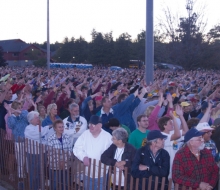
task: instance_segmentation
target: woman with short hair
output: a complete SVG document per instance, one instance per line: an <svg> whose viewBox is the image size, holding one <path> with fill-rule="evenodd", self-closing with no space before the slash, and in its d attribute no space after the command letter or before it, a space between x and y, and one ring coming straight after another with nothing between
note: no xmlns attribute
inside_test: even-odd
<svg viewBox="0 0 220 190"><path fill-rule="evenodd" d="M57 106L54 102L53 104L49 104L47 108L47 116L42 122L42 127L44 127L48 125L52 125L51 126L54 124L52 123L59 119L61 118L57 115Z"/></svg>
<svg viewBox="0 0 220 190"><path fill-rule="evenodd" d="M127 183L129 182L130 174L130 169L136 153L136 149L131 145L127 143L127 141L128 135L126 130L122 128L118 128L112 132L112 139L113 143L101 156L101 162L107 165L114 166L116 167L116 179L114 182L114 176L112 176L112 184L116 185L116 190L118 189L119 181L119 171L123 171L126 166L128 169L128 179L127 177L128 182ZM123 189L124 185L124 172L123 172L121 178L121 189Z"/></svg>
<svg viewBox="0 0 220 190"><path fill-rule="evenodd" d="M55 186L60 187L60 183L59 185L58 182L61 182L61 190L66 189L68 188L68 180L67 164L68 158L70 153L72 149L71 142L68 135L64 133L64 124L62 120L57 120L53 123L53 127L55 131L55 133L48 138L49 151L49 160L50 176L50 180L53 176L52 182L53 180L52 186L52 190L60 189ZM64 181L65 183L65 188L64 187Z"/></svg>

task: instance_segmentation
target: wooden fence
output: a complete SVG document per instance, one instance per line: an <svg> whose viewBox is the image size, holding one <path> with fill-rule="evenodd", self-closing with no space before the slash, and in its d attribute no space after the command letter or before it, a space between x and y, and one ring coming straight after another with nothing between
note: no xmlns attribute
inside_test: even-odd
<svg viewBox="0 0 220 190"><path fill-rule="evenodd" d="M43 144L39 144L38 142L25 139L16 139L16 141L10 136L6 136L4 131L0 131L0 179L10 184L14 189L23 190L82 190L80 189L89 190L146 190L144 189L153 190L187 189L191 189L192 188L180 187L177 183L172 188L172 180L158 177L150 177L147 179L136 179L131 176L128 167L124 171L120 171L115 167L108 166L103 164L98 160L90 160L90 165L86 168L73 154L73 152L65 152L61 150L55 149Z"/></svg>

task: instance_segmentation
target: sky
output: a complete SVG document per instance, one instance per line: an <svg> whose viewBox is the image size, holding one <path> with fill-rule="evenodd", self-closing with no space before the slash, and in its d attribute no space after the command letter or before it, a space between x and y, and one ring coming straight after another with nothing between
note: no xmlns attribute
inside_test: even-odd
<svg viewBox="0 0 220 190"><path fill-rule="evenodd" d="M65 37L72 38L70 37L78 38L82 35L87 41L91 41L91 31L94 29L99 32L105 33L113 31L113 37L117 38L121 33L128 32L134 40L139 32L140 33L146 26L146 0L50 0L50 42L53 43L57 41L62 42ZM28 43L35 42L42 43L47 40L47 24L46 20L47 10L47 0L0 0L0 40L13 39L20 39ZM154 25L156 26L160 19L164 19L164 14L163 9L169 7L173 15L186 16L186 0L154 0ZM204 11L207 22L206 32L207 31L220 22L220 13L219 15L220 0L196 0L195 9L199 10L205 5L206 7Z"/></svg>

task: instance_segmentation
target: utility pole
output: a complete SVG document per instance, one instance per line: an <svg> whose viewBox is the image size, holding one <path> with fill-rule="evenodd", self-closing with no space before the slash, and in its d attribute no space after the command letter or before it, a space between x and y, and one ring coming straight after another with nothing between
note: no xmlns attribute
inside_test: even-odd
<svg viewBox="0 0 220 190"><path fill-rule="evenodd" d="M49 33L49 0L47 0L47 69L50 69L50 39L49 36L50 38Z"/></svg>
<svg viewBox="0 0 220 190"><path fill-rule="evenodd" d="M154 43L153 26L153 0L146 0L146 26L145 43L145 76L146 84L149 85L152 81L153 83L154 71Z"/></svg>

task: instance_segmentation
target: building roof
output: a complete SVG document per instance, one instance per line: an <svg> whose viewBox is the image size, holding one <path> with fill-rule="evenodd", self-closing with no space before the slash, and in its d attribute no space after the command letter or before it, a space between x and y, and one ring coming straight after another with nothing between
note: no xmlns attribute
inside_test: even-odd
<svg viewBox="0 0 220 190"><path fill-rule="evenodd" d="M3 49L4 52L20 52L29 47L30 46L34 46L41 50L42 51L46 52L44 51L46 50L41 49L43 48L37 47L38 46L32 44L28 44L23 41L20 39L12 39L10 40L4 40L0 41L0 45Z"/></svg>

